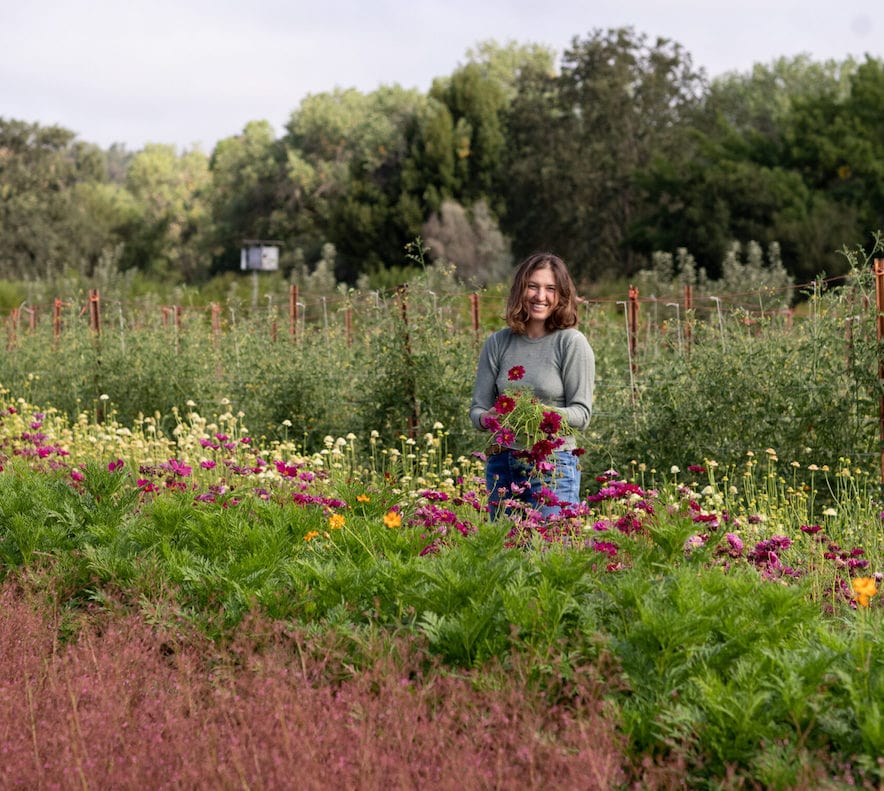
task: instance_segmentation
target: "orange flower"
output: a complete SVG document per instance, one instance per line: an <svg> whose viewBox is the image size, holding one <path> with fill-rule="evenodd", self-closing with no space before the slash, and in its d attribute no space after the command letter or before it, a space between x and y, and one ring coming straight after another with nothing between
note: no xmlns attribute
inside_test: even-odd
<svg viewBox="0 0 884 791"><path fill-rule="evenodd" d="M319 532L315 530L305 533L304 540L306 542L308 542L319 536Z"/></svg>
<svg viewBox="0 0 884 791"><path fill-rule="evenodd" d="M875 579L874 577L857 577L852 580L852 587L855 593L855 597L859 605L864 607L868 607L870 598L878 592Z"/></svg>
<svg viewBox="0 0 884 791"><path fill-rule="evenodd" d="M387 528L396 528L401 526L401 515L395 511L388 511L383 518L384 523Z"/></svg>
<svg viewBox="0 0 884 791"><path fill-rule="evenodd" d="M364 494L358 494L356 498L357 502L364 503L365 503L370 501L370 497L368 495L363 493Z"/></svg>
<svg viewBox="0 0 884 791"><path fill-rule="evenodd" d="M344 526L345 522L345 517L340 514L332 514L328 520L329 529L333 530L340 529Z"/></svg>

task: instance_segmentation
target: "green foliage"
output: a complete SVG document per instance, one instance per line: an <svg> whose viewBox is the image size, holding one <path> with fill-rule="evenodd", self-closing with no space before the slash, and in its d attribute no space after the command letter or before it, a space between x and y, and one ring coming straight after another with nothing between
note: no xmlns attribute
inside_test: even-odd
<svg viewBox="0 0 884 791"><path fill-rule="evenodd" d="M716 574L678 565L655 575L632 574L605 588L613 598L618 621L611 647L628 677L631 693L624 707L626 729L641 749L658 744L697 745L699 754L712 760L711 772L721 774L728 765L750 761L763 743L786 739L800 745L824 708L822 693L836 655L826 646L824 634L801 587L786 587L766 583L753 572Z"/></svg>
<svg viewBox="0 0 884 791"><path fill-rule="evenodd" d="M660 38L653 44L630 28L596 31L584 40L575 39L562 58L561 74L556 78L531 73L525 77L507 115L510 142L506 164L505 196L507 208L504 229L513 235L516 255L552 246L571 263L578 278L634 270L637 263L625 240L643 199L634 178L656 158L669 159L680 142L676 140L703 88L702 78L692 67L690 56L677 44ZM657 250L675 247L658 245Z"/></svg>
<svg viewBox="0 0 884 791"><path fill-rule="evenodd" d="M133 200L138 215L130 221L130 234L126 247L126 268L138 268L154 274L159 278L170 278L175 281L198 282L210 272L209 232L211 219L205 198L211 182L208 156L196 149L177 155L174 146L153 144L147 146L130 160L126 174L126 187Z"/></svg>
<svg viewBox="0 0 884 791"><path fill-rule="evenodd" d="M553 51L535 44L480 42L450 75L437 77L426 94L392 85L366 93L344 88L306 97L292 112L281 139L267 120L246 121L240 134L221 140L209 155L154 143L135 153L114 145L105 152L62 129L0 118L0 278L90 279L110 255L119 268L190 286L202 286L212 274L236 271L243 239L280 241L283 277L331 243L337 251L334 278L348 284L399 263L403 246L429 225L444 226L432 235L468 279L485 284L504 271L509 248L518 255L551 248L569 260L579 280L630 275L646 267L655 251L690 250L700 268L717 280L731 244L779 244L782 267L799 281L845 271L837 248L882 223L881 115L884 68L880 59L815 62L803 55L707 81L680 44L621 27L576 38L561 55L558 74ZM464 207L469 224L451 214L454 206Z"/></svg>
<svg viewBox="0 0 884 791"><path fill-rule="evenodd" d="M415 260L421 269L399 270L408 285L395 291L306 293L294 328L280 314L289 297L288 284L279 275L263 278L258 310L243 307L245 280L226 282L231 299L215 313L219 325L213 330L210 311L193 304L174 314L148 299L141 308L103 303L102 334L91 332L74 304L63 304L59 337L46 319L30 330L23 310L14 339L0 362L0 383L33 403L48 403L70 416L104 414L130 427L158 414L162 431L172 433L181 414L215 411L225 401L255 436L300 441L307 450L321 449L326 436L371 435L420 437L442 425L454 458L478 449L482 440L467 418L479 347L486 333L499 327L503 294L483 291L479 333L470 328L470 303L450 271L423 261L424 250ZM759 310L780 304L791 296L772 248L762 263L760 248L751 245L744 264L736 256L725 266L734 278L752 279L757 291L726 294L724 283L701 277L687 250L680 254L678 274L672 260L660 255L661 267L649 274L658 289L673 289L672 297L651 294L640 306L639 329L634 350L627 349L621 313L602 302L581 309L581 324L596 352L597 376L592 423L579 439L591 460L606 459L605 466L623 467L635 459L661 469L713 459L724 467L742 465L748 451L760 452L771 446L784 461L838 467L842 457L872 473L876 464L878 396L876 323L869 307L875 300L869 266L880 250L880 241L868 250L846 251L854 271L842 287L813 286L795 313L762 315ZM680 311L679 277L696 279L693 311ZM112 294L134 287L135 281L109 271L105 283ZM183 303L196 298L182 291Z"/></svg>
<svg viewBox="0 0 884 791"><path fill-rule="evenodd" d="M483 286L505 281L514 265L508 243L483 199L477 202L468 213L461 205L449 199L443 202L438 213L433 213L423 227L422 234L428 246L431 260L441 263L448 262L454 267L458 278L473 285Z"/></svg>
<svg viewBox="0 0 884 791"><path fill-rule="evenodd" d="M74 133L57 126L44 127L34 124L0 118L0 233L4 241L0 253L0 272L4 278L29 279L39 277L55 277L69 267L88 276L103 251L114 248L121 239L121 223L126 216L125 201L114 188L104 189L100 182L106 178L100 153L95 147L74 141Z"/></svg>

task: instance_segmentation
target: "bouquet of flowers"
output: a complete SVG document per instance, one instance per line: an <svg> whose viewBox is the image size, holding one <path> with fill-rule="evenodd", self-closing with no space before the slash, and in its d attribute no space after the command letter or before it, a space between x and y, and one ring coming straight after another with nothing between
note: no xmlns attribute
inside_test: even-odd
<svg viewBox="0 0 884 791"><path fill-rule="evenodd" d="M532 392L515 384L525 376L524 366L515 366L508 371L508 379L512 384L497 399L493 407L496 416L487 420L485 425L493 431L493 442L507 448L513 448L517 454L530 461L541 470L550 466L549 457L565 444L565 436L571 433L570 427L562 414L542 404Z"/></svg>

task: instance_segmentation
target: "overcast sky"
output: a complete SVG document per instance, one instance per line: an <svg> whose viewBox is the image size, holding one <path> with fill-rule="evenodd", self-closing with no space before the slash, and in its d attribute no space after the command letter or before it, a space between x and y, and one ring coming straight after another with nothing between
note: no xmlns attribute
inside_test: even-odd
<svg viewBox="0 0 884 791"><path fill-rule="evenodd" d="M559 54L576 38L585 38L592 30L630 26L653 41L658 35L679 42L710 78L731 70L747 72L753 64L805 53L816 60L881 57L884 50L884 3L871 0L557 0L548 3L517 0L312 0L0 0L0 117L69 128L81 139L107 147L116 141L135 151L150 143L171 143L182 149L198 146L209 154L218 140L239 133L250 120L269 120L278 133L305 95L352 87L367 93L386 83L426 91L435 77L450 75L464 61L467 50L483 40L545 44Z"/></svg>

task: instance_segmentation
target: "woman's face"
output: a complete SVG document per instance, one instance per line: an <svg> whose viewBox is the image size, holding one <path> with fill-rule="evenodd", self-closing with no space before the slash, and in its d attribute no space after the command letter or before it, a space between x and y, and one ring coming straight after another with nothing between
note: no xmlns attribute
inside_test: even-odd
<svg viewBox="0 0 884 791"><path fill-rule="evenodd" d="M528 313L528 323L538 326L544 325L548 317L551 316L559 301L559 290L553 270L547 266L542 266L533 270L528 277L523 296L523 303Z"/></svg>

